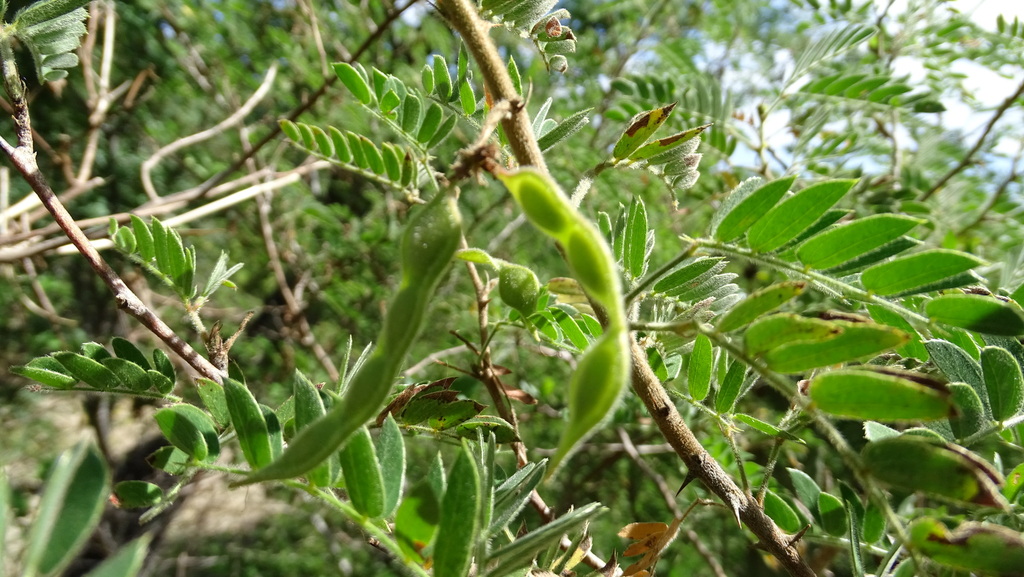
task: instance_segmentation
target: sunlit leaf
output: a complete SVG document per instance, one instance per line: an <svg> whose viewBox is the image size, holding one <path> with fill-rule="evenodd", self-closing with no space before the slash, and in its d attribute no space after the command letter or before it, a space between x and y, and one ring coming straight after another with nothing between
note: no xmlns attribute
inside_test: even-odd
<svg viewBox="0 0 1024 577"><path fill-rule="evenodd" d="M815 184L797 193L773 208L765 215L751 226L747 237L748 245L753 249L760 252L770 252L783 246L817 221L856 184L857 180L833 180Z"/></svg>
<svg viewBox="0 0 1024 577"><path fill-rule="evenodd" d="M905 378L873 371L849 369L821 373L812 379L809 389L810 397L820 410L834 415L865 420L892 421L917 421L943 418L950 415L952 408L947 391L931 388Z"/></svg>

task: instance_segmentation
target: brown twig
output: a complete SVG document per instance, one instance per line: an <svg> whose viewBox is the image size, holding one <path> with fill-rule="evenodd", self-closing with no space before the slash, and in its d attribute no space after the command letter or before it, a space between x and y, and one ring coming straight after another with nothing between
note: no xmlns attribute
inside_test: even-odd
<svg viewBox="0 0 1024 577"><path fill-rule="evenodd" d="M1003 115L1024 93L1024 82L1022 82L1013 94L1003 101L985 127L974 146L961 158L960 162L944 175L926 192L922 195L921 200L925 200L931 197L945 185L948 181L968 167L985 142L988 136L998 121Z"/></svg>
<svg viewBox="0 0 1024 577"><path fill-rule="evenodd" d="M112 292L119 307L138 320L192 367L203 376L219 382L223 374L181 338L144 304L100 255L59 200L39 169L34 151L29 110L24 94L24 88L16 67L10 45L0 44L6 50L1 54L4 84L14 108L14 120L18 146L12 146L6 139L0 138L0 146L71 241Z"/></svg>
<svg viewBox="0 0 1024 577"><path fill-rule="evenodd" d="M737 522L742 521L760 540L762 546L775 557L792 576L807 577L815 575L786 537L750 495L745 494L701 445L678 412L646 359L646 353L635 341L632 345L633 371L633 388L645 405L665 437L686 465L690 474L701 480L707 488L721 499L736 517ZM530 165L546 172L544 160L533 134L529 117L519 100L495 45L487 35L489 25L480 19L474 4L466 0L446 0L441 6L449 22L458 31L477 64L493 102L508 101L512 103L512 114L501 122L514 155L521 165Z"/></svg>

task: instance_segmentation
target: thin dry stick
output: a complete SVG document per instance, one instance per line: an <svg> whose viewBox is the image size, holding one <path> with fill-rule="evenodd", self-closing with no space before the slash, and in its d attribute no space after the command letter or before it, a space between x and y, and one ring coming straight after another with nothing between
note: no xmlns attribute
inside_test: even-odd
<svg viewBox="0 0 1024 577"><path fill-rule="evenodd" d="M246 164L247 160L269 143L277 140L281 133L280 124L275 123L264 137L254 144L248 153L235 161L227 168L212 177L197 189L194 198L205 196L208 192ZM353 53L343 60L352 63L362 56L373 44L377 42L396 20L419 0L407 0L404 4L395 7ZM337 82L337 76L331 76L307 99L286 116L287 120L294 121L311 108Z"/></svg>
<svg viewBox="0 0 1024 577"><path fill-rule="evenodd" d="M632 347L633 369L633 388L645 405L663 434L687 466L689 472L722 500L735 516L738 523L742 521L760 540L760 546L776 557L790 574L799 577L812 577L814 573L791 544L789 537L778 528L751 496L744 494L724 470L704 449L681 417L648 363L645 352L635 341ZM494 102L505 100L513 103L513 113L501 123L514 154L521 165L530 165L546 172L545 163L533 134L530 120L520 101L495 45L488 36L489 25L480 19L475 6L467 0L447 0L441 6L451 25L457 29L479 68Z"/></svg>
<svg viewBox="0 0 1024 577"><path fill-rule="evenodd" d="M948 181L968 167L985 142L988 136L998 121L1003 115L1024 93L1024 82L1022 82L1013 94L1004 100L985 127L974 146L964 155L960 162L936 182L927 192L922 195L921 200L925 200L931 197L945 185Z"/></svg>
<svg viewBox="0 0 1024 577"><path fill-rule="evenodd" d="M159 201L159 196L152 181L151 174L154 167L164 158L183 148L202 142L224 132L240 123L259 103L270 91L277 72L277 67L275 63L269 69L261 84L249 99L239 109L216 125L210 128L177 140L163 147L142 163L141 168L141 177L144 190L152 201Z"/></svg>
<svg viewBox="0 0 1024 577"><path fill-rule="evenodd" d="M11 98L15 114L14 118L18 146L12 146L6 139L0 138L0 146L75 246L112 292L119 307L138 320L192 367L203 376L219 382L223 374L181 338L143 303L100 255L56 196L38 167L33 144L29 110L24 94L24 88L16 67L10 46L0 43L0 47L7 48L1 56L5 89Z"/></svg>
<svg viewBox="0 0 1024 577"><path fill-rule="evenodd" d="M271 199L268 193L257 198L261 234L274 277L282 294L289 316L297 322L300 335L300 343L311 349L332 382L338 381L340 374L330 356L316 338L300 303L288 282L276 243L270 217L271 205Z"/></svg>

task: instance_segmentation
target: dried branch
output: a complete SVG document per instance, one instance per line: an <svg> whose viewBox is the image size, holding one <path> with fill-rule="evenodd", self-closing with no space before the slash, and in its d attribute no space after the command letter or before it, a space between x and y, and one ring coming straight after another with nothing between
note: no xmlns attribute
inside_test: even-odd
<svg viewBox="0 0 1024 577"><path fill-rule="evenodd" d="M0 43L4 86L12 101L17 139L17 146L11 145L6 139L0 138L0 147L9 158L71 241L112 292L119 307L138 320L201 375L216 381L221 381L222 373L181 338L165 323L147 307L100 255L59 200L39 169L33 145L30 117L23 84L18 73L10 44Z"/></svg>
<svg viewBox="0 0 1024 577"><path fill-rule="evenodd" d="M239 124L259 103L269 92L276 77L277 69L276 64L271 66L257 90L252 95L241 107L228 117L213 127L179 139L163 147L142 163L141 168L141 177L144 190L152 201L156 201L160 198L152 182L151 173L154 167L165 158L175 152L184 148L212 138Z"/></svg>
<svg viewBox="0 0 1024 577"><path fill-rule="evenodd" d="M944 175L926 192L922 195L920 200L928 199L941 189L948 181L968 167L985 142L988 136L998 121L1003 115L1024 93L1024 82L1022 82L1013 94L1005 99L997 109L983 130L974 146L961 158L960 162Z"/></svg>

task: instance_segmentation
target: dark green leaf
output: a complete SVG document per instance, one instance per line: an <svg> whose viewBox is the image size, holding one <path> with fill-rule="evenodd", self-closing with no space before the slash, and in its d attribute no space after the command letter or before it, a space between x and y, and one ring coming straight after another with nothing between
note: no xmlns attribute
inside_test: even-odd
<svg viewBox="0 0 1024 577"><path fill-rule="evenodd" d="M742 327L752 322L762 315L775 309L802 293L807 284L803 281L787 281L764 288L754 293L731 309L718 322L717 329L722 332L728 332Z"/></svg>
<svg viewBox="0 0 1024 577"><path fill-rule="evenodd" d="M982 349L981 354L981 365L992 417L998 421L1003 421L1018 415L1024 407L1024 378L1017 361L1006 349L989 346Z"/></svg>
<svg viewBox="0 0 1024 577"><path fill-rule="evenodd" d="M815 269L828 269L839 265L877 249L895 240L916 226L926 221L910 217L896 214L879 214L855 220L851 223L828 230L804 242L796 251L797 256L805 265Z"/></svg>
<svg viewBox="0 0 1024 577"><path fill-rule="evenodd" d="M479 510L481 503L480 473L477 468L476 462L464 441L449 475L447 489L442 500L440 516L434 550L434 575L441 577L461 577L468 573L476 541L480 536L479 525Z"/></svg>
<svg viewBox="0 0 1024 577"><path fill-rule="evenodd" d="M910 546L940 564L972 572L1010 576L1019 574L1024 564L1024 537L1011 529L991 523L964 522L951 532L940 522L930 517L916 520L909 528Z"/></svg>
<svg viewBox="0 0 1024 577"><path fill-rule="evenodd" d="M273 459L270 436L268 425L261 409L252 394L246 386L233 379L224 379L224 390L227 407L243 453L247 461L253 469L264 467L270 463Z"/></svg>
<svg viewBox="0 0 1024 577"><path fill-rule="evenodd" d="M414 559L422 559L421 552L433 539L440 516L440 500L425 478L415 485L409 492L398 509L395 519L395 532L396 540L404 553Z"/></svg>
<svg viewBox="0 0 1024 577"><path fill-rule="evenodd" d="M128 360L138 365L144 369L150 369L151 365L143 352L131 342L120 337L114 337L112 340L112 347L117 357Z"/></svg>
<svg viewBox="0 0 1024 577"><path fill-rule="evenodd" d="M161 349L154 349L153 356L153 367L173 383L175 381L176 377L173 365L167 355Z"/></svg>
<svg viewBox="0 0 1024 577"><path fill-rule="evenodd" d="M187 404L177 404L160 410L155 413L154 417L161 431L171 444L183 451L195 460L211 462L215 460L219 454L219 442L215 424L207 414L197 407Z"/></svg>
<svg viewBox="0 0 1024 577"><path fill-rule="evenodd" d="M103 360L102 364L117 376L117 380L133 392L144 392L150 388L151 383L146 370L133 362L120 358L112 357Z"/></svg>
<svg viewBox="0 0 1024 577"><path fill-rule="evenodd" d="M1024 311L1014 303L1002 301L989 296L969 294L950 294L937 297L927 302L924 310L933 321L978 332L995 335L1015 336L1024 334Z"/></svg>
<svg viewBox="0 0 1024 577"><path fill-rule="evenodd" d="M72 559L92 533L99 519L110 492L110 475L104 459L91 444L80 443L58 458L51 469L22 557L22 574L39 575L57 575Z"/></svg>
<svg viewBox="0 0 1024 577"><path fill-rule="evenodd" d="M450 135L457 123L457 117L454 115L450 115L439 127L437 130L426 144L427 148L432 148L438 146L446 138Z"/></svg>
<svg viewBox="0 0 1024 577"><path fill-rule="evenodd" d="M59 352L51 355L65 367L70 374L93 388L100 390L108 390L118 387L121 383L112 371L100 363L86 356L69 352Z"/></svg>
<svg viewBox="0 0 1024 577"><path fill-rule="evenodd" d="M810 509L817 519L820 519L816 505L819 501L819 497L821 490L815 481L806 473L800 470L792 468L787 468L794 490L799 502L803 503Z"/></svg>
<svg viewBox="0 0 1024 577"><path fill-rule="evenodd" d="M196 382L196 387L201 399L212 417L219 427L225 428L231 424L230 415L228 410L223 386L216 382L205 378L199 378Z"/></svg>
<svg viewBox="0 0 1024 577"><path fill-rule="evenodd" d="M425 144L431 141L444 119L444 115L443 110L440 105L435 102L431 102L425 114L425 116L417 134L416 138L421 144Z"/></svg>
<svg viewBox="0 0 1024 577"><path fill-rule="evenodd" d="M823 341L810 341L796 342L775 348L765 353L763 358L768 366L774 370L786 373L796 373L811 369L865 358L902 345L907 341L908 337L905 333L891 327L869 323L862 323L843 321L829 323L841 330L840 334Z"/></svg>
<svg viewBox="0 0 1024 577"><path fill-rule="evenodd" d="M895 375L863 370L849 369L821 373L812 380L809 389L810 398L823 411L835 415L865 420L892 421L913 421L937 419L949 416L952 410L947 393Z"/></svg>
<svg viewBox="0 0 1024 577"><path fill-rule="evenodd" d="M846 534L848 528L847 515L847 511L840 499L828 493L821 492L818 496L817 503L818 512L822 527L826 533L836 537L841 537Z"/></svg>
<svg viewBox="0 0 1024 577"><path fill-rule="evenodd" d="M799 192L772 209L749 228L748 245L753 249L760 252L769 252L781 247L812 225L856 184L857 180L832 180L813 185Z"/></svg>
<svg viewBox="0 0 1024 577"><path fill-rule="evenodd" d="M713 216L711 230L716 239L727 242L742 236L754 224L767 214L789 190L796 178L792 176L761 184L761 178L752 178L745 181L726 198L722 206Z"/></svg>
<svg viewBox="0 0 1024 577"><path fill-rule="evenodd" d="M866 289L883 296L907 292L962 273L982 264L981 260L965 253L943 249L931 249L911 255L897 258L891 261L871 267L862 273L861 282Z"/></svg>
<svg viewBox="0 0 1024 577"><path fill-rule="evenodd" d="M190 465L191 459L189 455L177 448L172 446L166 446L159 449L149 456L147 460L154 468L165 472L172 475L180 475L187 471Z"/></svg>
<svg viewBox="0 0 1024 577"><path fill-rule="evenodd" d="M163 498L163 491L159 486L143 481L130 480L117 483L113 489L113 493L117 500L119 507L125 509L148 507L152 506L160 502Z"/></svg>
<svg viewBox="0 0 1024 577"><path fill-rule="evenodd" d="M881 481L897 487L917 491L963 503L1004 508L1008 505L998 489L1001 480L989 465L964 449L956 450L955 446L914 435L903 435L870 443L862 450L862 458L868 470Z"/></svg>
<svg viewBox="0 0 1024 577"><path fill-rule="evenodd" d="M764 511L776 524L781 529L789 533L795 533L801 529L803 525L793 508L781 497L770 490L765 493L764 502Z"/></svg>
<svg viewBox="0 0 1024 577"><path fill-rule="evenodd" d="M372 440L366 426L358 428L341 450L339 457L347 491L354 507L362 514L372 518L380 518L384 513L385 503L384 484L381 469Z"/></svg>
<svg viewBox="0 0 1024 577"><path fill-rule="evenodd" d="M985 407L975 389L966 383L949 383L947 387L951 395L951 400L956 409L956 416L950 416L949 425L956 439L964 439L981 430L986 424L986 414Z"/></svg>
<svg viewBox="0 0 1024 577"><path fill-rule="evenodd" d="M459 86L459 98L462 109L465 115L471 116L477 111L477 99L472 87L468 80L464 80Z"/></svg>

